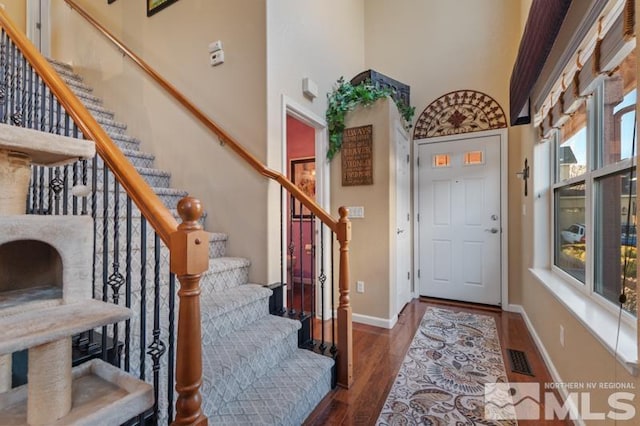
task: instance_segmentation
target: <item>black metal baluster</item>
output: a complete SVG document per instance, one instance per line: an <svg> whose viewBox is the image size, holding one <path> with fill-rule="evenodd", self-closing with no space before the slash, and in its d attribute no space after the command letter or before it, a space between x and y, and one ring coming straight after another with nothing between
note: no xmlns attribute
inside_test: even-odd
<svg viewBox="0 0 640 426"><path fill-rule="evenodd" d="M92 160L93 167L92 172L92 185L91 189L92 199L92 212L95 212L96 207L95 204L96 197L95 196L97 185L96 181L95 176L97 176L97 155L95 155ZM82 185L86 186L88 182L87 183L87 178L88 160L81 160L82 170ZM82 197L82 208L81 215L88 215L87 197Z"/></svg>
<svg viewBox="0 0 640 426"><path fill-rule="evenodd" d="M147 226L145 217L141 215L140 222L141 241L140 244L141 253L140 260L141 264L140 279L141 294L140 303L140 344L139 348L140 364L140 379L145 381L146 375L146 363L145 365L146 357L145 351L146 345L146 287L147 245L146 231Z"/></svg>
<svg viewBox="0 0 640 426"><path fill-rule="evenodd" d="M81 165L80 161L73 163L72 180L73 187L76 187L79 183L78 174L78 170ZM73 215L78 215L78 196L72 196L72 209ZM73 122L72 133L72 137L78 140L78 130L77 125Z"/></svg>
<svg viewBox="0 0 640 426"><path fill-rule="evenodd" d="M153 418L157 423L159 404L159 383L160 359L166 350L166 345L160 338L160 251L160 239L157 233L155 233L154 244L154 313L153 336L153 342L149 345L147 353L150 355L153 363L154 404L153 409Z"/></svg>
<svg viewBox="0 0 640 426"><path fill-rule="evenodd" d="M47 94L49 90L44 81L41 81L40 88L40 97L41 101L40 110L40 131L46 131L47 104L47 100L48 98ZM49 102L49 108L51 108L50 100Z"/></svg>
<svg viewBox="0 0 640 426"><path fill-rule="evenodd" d="M331 268L330 272L331 280L331 319L332 341L332 345L330 350L331 354L335 357L337 351L335 335L335 318L336 314L335 303L335 295L334 270L334 243L335 235L332 231L331 236Z"/></svg>
<svg viewBox="0 0 640 426"><path fill-rule="evenodd" d="M169 323L168 338L169 342L168 355L168 379L167 383L168 411L168 421L169 425L173 420L174 391L175 375L174 369L175 353L175 307L176 285L176 276L171 272L169 279L169 316L168 325Z"/></svg>
<svg viewBox="0 0 640 426"><path fill-rule="evenodd" d="M60 176L60 167L55 167L55 169L50 169L50 174L54 172L54 178L50 180L50 184L49 182L50 187L53 192L54 200L54 211L57 216L60 212L60 194L63 188L64 184ZM51 204L51 194L49 201Z"/></svg>
<svg viewBox="0 0 640 426"><path fill-rule="evenodd" d="M31 129L33 128L33 116L34 103L33 86L33 79L34 71L32 67L28 66L26 71L25 92L27 100L26 105L26 110L24 116L24 127Z"/></svg>
<svg viewBox="0 0 640 426"><path fill-rule="evenodd" d="M42 215L43 213L44 215L44 175L45 171L43 166L38 166L37 168L39 172L38 180L39 184L38 192L39 194L39 203L38 214Z"/></svg>
<svg viewBox="0 0 640 426"><path fill-rule="evenodd" d="M299 212L300 216L298 229L299 228L298 248L299 256L299 266L300 276L299 274L300 282L300 307L299 318L303 319L305 311L304 288L304 277L303 273L304 269L304 238L304 233L303 222L304 224L303 206L302 202L299 202L299 206L300 208Z"/></svg>
<svg viewBox="0 0 640 426"><path fill-rule="evenodd" d="M48 92L49 105L48 116L48 122L45 123L49 126L45 127L48 133L54 133L53 125L54 121L54 116L55 104L57 103L53 93L50 89L46 92Z"/></svg>
<svg viewBox="0 0 640 426"><path fill-rule="evenodd" d="M73 163L72 168L72 189L78 186L78 166L79 168L81 162L77 161ZM72 193L71 199L72 203L72 214L74 215L78 215L78 203L77 196L73 195L73 191Z"/></svg>
<svg viewBox="0 0 640 426"><path fill-rule="evenodd" d="M315 260L316 262L315 253L315 224L316 220L315 215L311 212L310 234L311 254L310 277L310 282L311 286L310 291L310 304L311 302L310 311L310 343L313 347L315 346L314 329L315 316L316 311L315 306L315 295L316 291L315 278Z"/></svg>
<svg viewBox="0 0 640 426"><path fill-rule="evenodd" d="M284 250L283 246L284 242L284 220L283 213L284 205L283 207L284 201L284 187L281 186L280 189L280 281L281 289L283 289L284 283Z"/></svg>
<svg viewBox="0 0 640 426"><path fill-rule="evenodd" d="M57 101L56 104L56 112L55 117L56 117L54 133L59 135L63 134L62 122L63 116L63 112L61 103Z"/></svg>
<svg viewBox="0 0 640 426"><path fill-rule="evenodd" d="M140 251L140 260L141 264L140 281L140 340L139 353L140 365L139 378L145 382L146 376L146 354L145 350L146 346L146 276L147 254L146 221L145 217L141 215L140 220L140 230L141 234ZM144 414L139 415L139 424L144 424Z"/></svg>
<svg viewBox="0 0 640 426"><path fill-rule="evenodd" d="M109 202L108 197L109 193L108 188L108 168L103 166L103 178L102 185L103 189L102 234L103 253L102 260L102 299L104 302L108 302L108 266L109 262L108 255L109 248L108 237L108 210ZM107 361L107 328L105 325L102 329L102 360Z"/></svg>
<svg viewBox="0 0 640 426"><path fill-rule="evenodd" d="M293 307L294 297L293 272L295 263L294 252L295 247L293 239L293 219L295 211L294 206L295 198L292 196L290 196L289 205L290 216L289 217L289 241L288 250L289 254L288 277L287 289L288 297L288 304L289 316L294 316L296 312L294 306Z"/></svg>
<svg viewBox="0 0 640 426"><path fill-rule="evenodd" d="M47 206L45 212L45 213L49 215L53 213L53 196L54 190L53 192L53 187L51 184L54 178L54 175L53 168L46 168L47 172L47 182L49 182L47 193Z"/></svg>
<svg viewBox="0 0 640 426"><path fill-rule="evenodd" d="M62 198L63 206L62 210L64 215L68 215L68 207L69 187L68 183L69 175L69 165L65 165L63 168L63 184L62 189L63 193Z"/></svg>
<svg viewBox="0 0 640 426"><path fill-rule="evenodd" d="M25 57L20 53L21 65L20 87L19 91L20 95L20 107L18 115L16 118L16 125L26 128L25 123L27 113L27 109L28 99L27 92L28 88L27 83L27 62Z"/></svg>
<svg viewBox="0 0 640 426"><path fill-rule="evenodd" d="M322 222L320 225L320 273L318 278L320 282L321 292L321 343L319 347L323 355L327 347L326 345L325 334L325 287L326 277L324 269L324 228L325 226Z"/></svg>
<svg viewBox="0 0 640 426"><path fill-rule="evenodd" d="M5 116L7 109L7 96L8 81L6 80L8 63L7 62L7 56L6 51L8 42L6 34L4 30L1 30L0 33L0 120L5 123Z"/></svg>
<svg viewBox="0 0 640 426"><path fill-rule="evenodd" d="M118 180L114 177L114 197L113 218L114 222L113 229L114 234L113 243L113 264L112 262L113 271L108 280L109 285L112 291L112 299L114 304L119 304L120 293L119 292L122 286L125 282L123 275L119 272L120 267L119 262L119 238L120 190L120 186ZM120 359L117 348L119 336L119 330L118 323L113 323L113 339L114 355L111 361L113 365L120 366ZM104 167L106 170L106 165Z"/></svg>
<svg viewBox="0 0 640 426"><path fill-rule="evenodd" d="M11 42L11 62L10 67L11 77L9 89L11 98L10 101L10 112L6 122L10 124L13 117L16 111L15 110L16 100L15 102L16 94L16 75L17 71L16 60L16 46Z"/></svg>
<svg viewBox="0 0 640 426"><path fill-rule="evenodd" d="M131 308L132 284L132 202L131 198L127 196L126 207L126 260L125 273L126 277L125 284L125 305L127 308ZM125 322L125 341L124 345L125 363L124 365L125 371L130 372L131 350L131 320L127 319Z"/></svg>
<svg viewBox="0 0 640 426"><path fill-rule="evenodd" d="M92 284L93 282L92 291L92 298L95 298L96 294L96 269L97 247L97 192L96 190L97 186L97 156L94 156L92 160L92 183L91 202L92 206L91 211L91 216L93 220L93 233L94 237L93 246L93 267ZM82 214L88 214L85 210ZM86 179L86 172L85 177Z"/></svg>

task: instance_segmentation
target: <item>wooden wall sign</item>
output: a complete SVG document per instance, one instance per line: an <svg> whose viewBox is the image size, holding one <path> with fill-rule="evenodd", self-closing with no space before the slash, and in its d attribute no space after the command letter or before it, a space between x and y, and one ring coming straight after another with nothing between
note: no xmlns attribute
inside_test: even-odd
<svg viewBox="0 0 640 426"><path fill-rule="evenodd" d="M343 140L341 151L342 165L342 185L346 186L369 185L373 185L373 166L372 125L368 125L357 127L344 129Z"/></svg>

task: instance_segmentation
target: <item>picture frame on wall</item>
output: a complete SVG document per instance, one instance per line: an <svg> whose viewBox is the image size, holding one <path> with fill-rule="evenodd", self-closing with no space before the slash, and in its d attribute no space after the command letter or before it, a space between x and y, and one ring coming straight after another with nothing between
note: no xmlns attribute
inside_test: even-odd
<svg viewBox="0 0 640 426"><path fill-rule="evenodd" d="M316 171L315 158L311 157L312 158L306 158L294 159L290 161L290 178L293 184L297 186L303 193L315 201L316 195ZM292 211L292 219L311 219L311 213L309 209L301 204L300 202L294 199Z"/></svg>
<svg viewBox="0 0 640 426"><path fill-rule="evenodd" d="M164 9L179 0L147 0L147 16L149 17Z"/></svg>

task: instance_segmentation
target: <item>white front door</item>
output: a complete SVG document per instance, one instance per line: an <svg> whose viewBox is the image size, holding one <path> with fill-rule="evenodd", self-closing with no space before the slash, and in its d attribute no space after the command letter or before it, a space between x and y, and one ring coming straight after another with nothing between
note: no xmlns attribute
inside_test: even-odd
<svg viewBox="0 0 640 426"><path fill-rule="evenodd" d="M410 147L408 137L405 131L401 127L395 126L396 174L396 295L396 313L399 313L407 303L411 301L412 297L411 262L411 247L410 226L411 222L410 203Z"/></svg>
<svg viewBox="0 0 640 426"><path fill-rule="evenodd" d="M420 294L424 296L495 305L499 305L501 301L501 191L500 171L501 145L499 135L475 136L471 134L452 140L434 143L423 143L418 145L419 166L418 171L419 254Z"/></svg>

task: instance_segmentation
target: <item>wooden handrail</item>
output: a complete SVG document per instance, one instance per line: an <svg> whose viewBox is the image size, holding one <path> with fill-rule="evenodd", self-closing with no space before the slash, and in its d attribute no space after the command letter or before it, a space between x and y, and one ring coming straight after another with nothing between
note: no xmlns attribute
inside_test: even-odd
<svg viewBox="0 0 640 426"><path fill-rule="evenodd" d="M115 45L121 52L127 56L186 109L200 122L217 136L221 142L228 146L254 169L262 175L276 181L313 213L335 233L337 230L338 222L312 199L305 194L281 173L271 169L266 166L203 112L177 89L142 59L128 48L116 37L92 17L73 0L65 0L65 2Z"/></svg>
<svg viewBox="0 0 640 426"><path fill-rule="evenodd" d="M27 60L49 88L80 130L84 136L94 141L96 145L96 150L138 208L166 245L170 244L170 235L176 231L178 226L177 221L148 184L141 176L83 104L67 86L48 62L38 51L32 43L15 26L4 10L0 9L0 24Z"/></svg>

